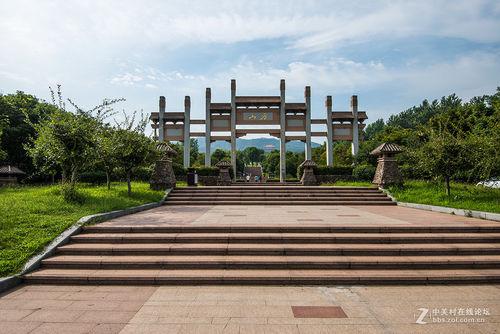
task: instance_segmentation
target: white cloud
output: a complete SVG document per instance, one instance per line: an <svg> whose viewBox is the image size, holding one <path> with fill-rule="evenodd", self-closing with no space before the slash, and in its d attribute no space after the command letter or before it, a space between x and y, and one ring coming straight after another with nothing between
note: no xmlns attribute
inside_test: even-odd
<svg viewBox="0 0 500 334"><path fill-rule="evenodd" d="M114 77L109 81L113 84L123 85L126 86L132 86L137 83L143 81L143 77L133 74L127 72L127 73L122 74Z"/></svg>
<svg viewBox="0 0 500 334"><path fill-rule="evenodd" d="M434 64L426 63L415 53L415 61L397 67L383 60L363 61L371 50L366 50L363 58L353 61L338 47L367 42L392 41L412 37L452 37L489 45L496 51L500 42L500 7L497 1L466 0L448 1L270 1L266 0L246 1L225 0L213 1L107 0L97 1L60 0L52 1L18 0L2 2L2 17L0 21L0 38L3 47L0 53L0 89L7 93L22 89L44 97L48 84L62 83L69 96L90 104L104 97L125 96L134 109L156 109L158 93L168 95L170 107L181 108L184 94L192 95L193 104L203 104L204 88L211 85L215 99L228 100L230 78L238 79L238 90L250 94L271 94L278 91L280 78L286 78L291 99L302 100L303 85L311 85L315 95L361 93L394 91L394 101L402 96L406 98L436 96L453 92L467 96L482 93L498 85L500 56L497 51L477 52L469 51L453 55L446 61ZM183 46L185 52L198 53L199 47L216 48L222 43L251 42L258 51L261 40L267 40L279 54L270 56L275 62L259 61L246 55L247 51L236 50L235 54L214 56L212 68L205 70L183 61L175 53ZM380 97L381 101L391 100L393 95ZM176 60L169 64L170 55ZM286 59L276 61L282 54Z"/></svg>

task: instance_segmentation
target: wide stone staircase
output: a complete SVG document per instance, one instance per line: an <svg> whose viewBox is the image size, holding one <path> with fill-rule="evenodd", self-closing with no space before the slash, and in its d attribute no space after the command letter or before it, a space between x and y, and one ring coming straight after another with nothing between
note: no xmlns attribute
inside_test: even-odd
<svg viewBox="0 0 500 334"><path fill-rule="evenodd" d="M189 205L396 205L385 193L378 189L373 187L339 187L287 185L285 184L275 185L257 185L250 183L249 184L228 186L186 187L176 188L171 191L165 204Z"/></svg>
<svg viewBox="0 0 500 334"><path fill-rule="evenodd" d="M140 226L140 222L135 226L113 226L99 225L84 227L82 233L72 237L70 243L57 248L55 255L42 261L41 269L23 276L26 282L50 284L252 284L274 284L293 285L306 284L431 284L500 282L500 226L449 225L445 226L370 226L368 222L362 225L339 226L325 225L228 225L224 226L200 225Z"/></svg>

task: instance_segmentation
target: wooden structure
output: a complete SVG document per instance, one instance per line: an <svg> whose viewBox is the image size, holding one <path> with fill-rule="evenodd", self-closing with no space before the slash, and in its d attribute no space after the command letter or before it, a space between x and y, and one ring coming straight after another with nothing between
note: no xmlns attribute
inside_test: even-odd
<svg viewBox="0 0 500 334"><path fill-rule="evenodd" d="M205 113L205 119L190 119L191 107L190 96L185 96L184 112L166 112L166 97L160 96L159 112L152 112L150 117L156 138L160 141L180 141L185 143L184 148L184 167L190 167L190 137L205 137L206 143L205 154L205 166L211 166L211 143L218 140L226 141L231 143L231 165L236 176L236 139L249 134L257 134L270 135L280 139L280 181L284 183L286 176L286 149L285 145L287 141L299 140L305 143L305 159L310 160L312 156L311 149L311 137L327 137L327 162L328 166L333 166L333 141L352 141L352 154L358 153L359 143L359 130L365 128L363 122L367 119L366 112L358 111L358 105L357 96L351 96L351 111L332 111L332 96L326 96L326 117L321 119L311 119L311 90L309 86L305 87L303 102L286 102L285 80L280 81L280 95L272 96L252 96L236 95L236 82L233 78L231 82L231 102L220 103L211 101L211 88L206 88ZM190 128L191 124L205 124L205 132L192 132ZM318 124L326 127L326 131L312 132L311 124ZM276 127L271 129L259 127L260 125ZM237 128L241 125L252 128ZM291 132L300 134L290 134Z"/></svg>
<svg viewBox="0 0 500 334"><path fill-rule="evenodd" d="M8 165L4 165L6 166L0 166L0 185L13 185L18 183L18 178L21 177L26 174L25 172L14 166Z"/></svg>

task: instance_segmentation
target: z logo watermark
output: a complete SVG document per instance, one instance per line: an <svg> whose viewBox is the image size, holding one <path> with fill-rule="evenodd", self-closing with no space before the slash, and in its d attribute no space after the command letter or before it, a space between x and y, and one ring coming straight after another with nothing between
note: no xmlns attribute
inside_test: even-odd
<svg viewBox="0 0 500 334"><path fill-rule="evenodd" d="M419 308L418 311L422 312L415 322L418 324L427 324L427 322L423 320L427 315L429 311L429 309L427 308Z"/></svg>
<svg viewBox="0 0 500 334"><path fill-rule="evenodd" d="M486 321L486 317L491 315L489 308L471 307L457 307L427 308L422 307L417 309L420 313L419 314L415 313L414 316L416 324L439 323L483 323Z"/></svg>

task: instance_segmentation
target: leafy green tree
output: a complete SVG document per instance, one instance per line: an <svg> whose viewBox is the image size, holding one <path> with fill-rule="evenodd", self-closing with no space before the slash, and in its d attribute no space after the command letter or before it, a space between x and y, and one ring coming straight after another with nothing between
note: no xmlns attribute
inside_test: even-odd
<svg viewBox="0 0 500 334"><path fill-rule="evenodd" d="M326 157L326 144L325 142L319 147L312 148L312 159L317 165L321 165L323 166L327 164Z"/></svg>
<svg viewBox="0 0 500 334"><path fill-rule="evenodd" d="M194 138L191 138L190 141L190 162L192 166L196 165L197 161L199 161L199 156L200 156L198 140Z"/></svg>
<svg viewBox="0 0 500 334"><path fill-rule="evenodd" d="M25 148L30 142L37 132L33 127L55 110L55 106L40 101L34 96L19 91L14 94L4 95L0 95L0 116L3 120L4 127L0 137L0 151L5 152L4 159L9 161L12 164L17 165L30 175L34 170L32 160Z"/></svg>
<svg viewBox="0 0 500 334"><path fill-rule="evenodd" d="M262 163L263 170L264 172L269 174L274 177L279 177L280 173L280 155L278 150L274 150L265 155L265 158Z"/></svg>
<svg viewBox="0 0 500 334"><path fill-rule="evenodd" d="M211 158L211 162L212 166L215 166L219 161L224 160L230 160L231 158L230 152L229 151L218 148L212 153Z"/></svg>
<svg viewBox="0 0 500 334"><path fill-rule="evenodd" d="M8 118L4 115L0 115L0 162L1 162L6 159L7 155L7 154L3 149L2 151L1 144L2 134L4 130L8 125Z"/></svg>
<svg viewBox="0 0 500 334"><path fill-rule="evenodd" d="M126 175L127 187L129 197L131 194L131 178L135 171L142 167L152 164L158 156L158 152L154 141L146 136L142 132L131 129L116 129L112 134L112 142L114 147L117 164L123 169Z"/></svg>
<svg viewBox="0 0 500 334"><path fill-rule="evenodd" d="M366 140L370 140L374 139L376 135L383 131L385 124L383 119L378 119L378 120L372 123L367 125L366 129L364 130L365 134L365 138Z"/></svg>
<svg viewBox="0 0 500 334"><path fill-rule="evenodd" d="M289 151L287 151L286 154L286 173L287 177L290 177L295 178L297 174L297 169L298 167L305 159L304 153L297 153Z"/></svg>
<svg viewBox="0 0 500 334"><path fill-rule="evenodd" d="M351 143L346 141L339 141L334 143L333 150L333 165L336 166L350 166L353 162L353 160L351 148Z"/></svg>
<svg viewBox="0 0 500 334"><path fill-rule="evenodd" d="M37 135L32 145L26 145L27 150L38 168L43 169L57 167L62 171L63 183L68 183L73 190L78 178L78 173L93 164L95 156L94 145L94 134L99 125L95 118L85 114L79 113L74 114L61 109L57 109L51 113L49 117L34 125Z"/></svg>
<svg viewBox="0 0 500 334"><path fill-rule="evenodd" d="M419 158L419 162L423 169L429 171L432 175L441 177L445 180L446 194L450 196L450 180L457 172L461 168L465 167L468 163L467 148L462 140L455 137L448 132L444 131L432 132L430 138L421 148Z"/></svg>
<svg viewBox="0 0 500 334"><path fill-rule="evenodd" d="M110 190L111 188L111 175L113 171L118 165L118 153L116 149L116 144L114 140L114 131L117 131L113 128L108 126L100 126L95 133L95 140L96 166L102 168L106 174L106 181L107 189Z"/></svg>
<svg viewBox="0 0 500 334"><path fill-rule="evenodd" d="M244 159L244 163L247 164L256 163L260 163L263 161L265 152L264 150L254 147L246 147L242 152L242 158Z"/></svg>

